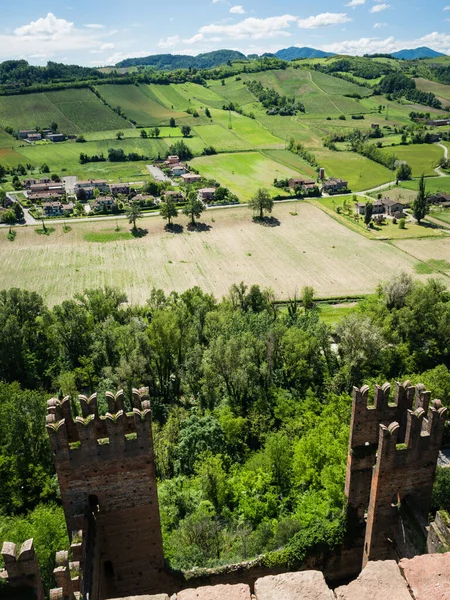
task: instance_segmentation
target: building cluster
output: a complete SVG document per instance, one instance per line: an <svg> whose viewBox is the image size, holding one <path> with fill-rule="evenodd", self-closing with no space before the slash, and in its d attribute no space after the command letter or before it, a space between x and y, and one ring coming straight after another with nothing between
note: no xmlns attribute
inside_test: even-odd
<svg viewBox="0 0 450 600"><path fill-rule="evenodd" d="M400 202L393 199L385 198L372 201L372 216L385 215L397 218L401 218L405 216L404 209L409 208L409 204ZM365 216L367 202L355 202L355 214L361 216Z"/></svg>
<svg viewBox="0 0 450 600"><path fill-rule="evenodd" d="M348 192L348 181L338 178L332 177L325 179L324 169L320 169L319 178L321 182L321 188L319 186L318 181L305 177L301 177L291 178L289 181L289 187L291 190L300 191L301 194L306 196L313 195L316 191L319 196L321 189L322 193L330 195L340 194Z"/></svg>
<svg viewBox="0 0 450 600"><path fill-rule="evenodd" d="M61 133L56 132L51 129L45 129L41 130L33 129L28 130L21 130L17 132L17 138L27 141L31 143L39 141L45 140L56 143L65 141L67 139L65 135Z"/></svg>

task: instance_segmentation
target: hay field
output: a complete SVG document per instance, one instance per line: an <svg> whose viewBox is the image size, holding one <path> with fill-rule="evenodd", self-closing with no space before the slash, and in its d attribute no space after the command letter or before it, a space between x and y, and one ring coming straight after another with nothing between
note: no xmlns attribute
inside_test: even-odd
<svg viewBox="0 0 450 600"><path fill-rule="evenodd" d="M279 221L279 226L265 227L252 222L250 211L244 207L209 211L203 215L203 222L211 226L209 231L187 232L187 219L181 217L176 221L185 228L182 234L165 233L160 217L149 217L138 223L149 232L144 238L123 240L128 227L125 220L118 221L121 228L117 240L104 243L89 242L93 233L103 233L105 240L114 240L116 220L72 224L72 231L63 234L62 225L55 224L56 231L49 237L38 235L32 227L18 228L15 242L6 241L6 229L0 230L0 250L3 258L0 270L0 288L21 287L41 293L50 304L58 303L84 289L106 285L118 286L126 292L133 303L144 303L153 287L181 291L196 285L219 297L226 294L233 283L245 282L273 288L278 298L287 298L306 285L312 285L320 297L370 293L374 291L377 284L401 271L413 274L416 260L388 243L370 240L348 229L308 203L298 202L275 205L274 215Z"/></svg>
<svg viewBox="0 0 450 600"><path fill-rule="evenodd" d="M435 268L446 273L450 271L450 237L436 239L408 240L394 242L398 248L421 261L428 263Z"/></svg>

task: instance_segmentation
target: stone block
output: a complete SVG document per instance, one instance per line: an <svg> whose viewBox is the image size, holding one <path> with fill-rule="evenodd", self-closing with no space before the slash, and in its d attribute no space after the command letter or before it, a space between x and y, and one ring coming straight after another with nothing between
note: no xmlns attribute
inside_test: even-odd
<svg viewBox="0 0 450 600"><path fill-rule="evenodd" d="M303 572L289 573L273 576L268 576L258 579L255 583L255 592L256 600L334 600L333 592L329 588L324 579L323 573L316 571L301 571Z"/></svg>
<svg viewBox="0 0 450 600"><path fill-rule="evenodd" d="M127 597L120 600L169 600L169 596L166 594L159 594L155 595L143 595Z"/></svg>
<svg viewBox="0 0 450 600"><path fill-rule="evenodd" d="M195 589L189 589L181 591L177 595L177 600L251 600L250 589L248 585L244 584L231 585L229 584L220 584L222 585L208 586Z"/></svg>
<svg viewBox="0 0 450 600"><path fill-rule="evenodd" d="M448 600L450 597L450 552L442 554L438 554L417 556L411 559L403 559L400 563L400 568L413 594L415 600Z"/></svg>
<svg viewBox="0 0 450 600"><path fill-rule="evenodd" d="M349 585L340 587L335 590L337 600L374 600L378 598L389 598L389 600L413 600L407 586L406 582L402 576L396 561L374 561L368 563L356 580L352 581Z"/></svg>

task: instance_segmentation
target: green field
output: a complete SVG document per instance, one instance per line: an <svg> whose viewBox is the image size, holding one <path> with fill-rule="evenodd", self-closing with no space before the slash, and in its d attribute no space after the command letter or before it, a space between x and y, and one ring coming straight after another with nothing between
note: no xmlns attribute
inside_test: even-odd
<svg viewBox="0 0 450 600"><path fill-rule="evenodd" d="M174 111L155 100L154 96L151 92L151 86L145 85L103 85L98 88L101 95L111 106L116 107L120 106L127 117L142 126L150 126L168 124L171 117L178 119L188 116L180 111Z"/></svg>
<svg viewBox="0 0 450 600"><path fill-rule="evenodd" d="M417 89L424 91L428 93L430 92L436 95L436 96L442 103L444 107L450 104L450 86L449 86L425 79L421 78L416 78L415 80Z"/></svg>
<svg viewBox="0 0 450 600"><path fill-rule="evenodd" d="M450 177L433 177L431 178L427 178L425 182L427 192L439 192L450 193ZM412 180L410 181L405 181L400 183L400 187L410 190L418 190L418 180Z"/></svg>
<svg viewBox="0 0 450 600"><path fill-rule="evenodd" d="M383 166L355 153L349 152L335 152L325 149L314 152L320 167L325 167L326 176L340 177L348 181L350 189L355 192L371 189L376 186L393 180L395 176L393 172Z"/></svg>
<svg viewBox="0 0 450 600"><path fill-rule="evenodd" d="M4 127L8 126L16 130L38 127L42 128L49 127L53 121L57 123L61 132L68 134L77 134L90 131L98 131L131 127L131 124L106 106L90 89L70 89L68 90L29 94L17 96L0 96L0 124Z"/></svg>
<svg viewBox="0 0 450 600"><path fill-rule="evenodd" d="M391 148L387 147L382 149L382 153L389 155L393 154L400 160L405 160L412 168L412 173L414 177L420 177L423 173L426 177L435 175L435 169L440 159L443 155L443 150L439 147L433 144L412 144L407 146L398 146Z"/></svg>
<svg viewBox="0 0 450 600"><path fill-rule="evenodd" d="M258 152L237 153L217 155L197 158L191 161L192 166L206 177L215 179L235 193L242 202L248 201L258 188L267 187L273 195L283 194L282 190L274 187L273 182L274 178L281 179L299 176L300 171L284 165Z"/></svg>

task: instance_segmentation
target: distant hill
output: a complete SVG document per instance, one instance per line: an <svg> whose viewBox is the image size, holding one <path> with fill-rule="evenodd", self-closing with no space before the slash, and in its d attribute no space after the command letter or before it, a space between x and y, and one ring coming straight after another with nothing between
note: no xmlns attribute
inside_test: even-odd
<svg viewBox="0 0 450 600"><path fill-rule="evenodd" d="M282 49L275 53L275 56L283 60L290 61L298 59L320 58L324 58L334 56L335 54L312 48L306 47L298 47L292 46L286 49Z"/></svg>
<svg viewBox="0 0 450 600"><path fill-rule="evenodd" d="M442 56L446 56L445 54L438 52L427 47L420 47L415 49L405 49L391 54L393 58L404 60L413 60L425 58L436 58Z"/></svg>
<svg viewBox="0 0 450 600"><path fill-rule="evenodd" d="M228 50L219 50L211 52L197 55L197 56L165 54L153 55L147 57L126 59L116 64L117 68L126 68L134 66L151 66L159 70L164 70L187 69L192 68L205 69L223 65L238 60L247 60L246 56L238 51Z"/></svg>

